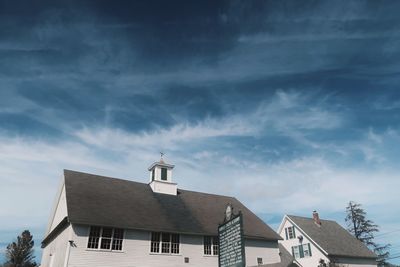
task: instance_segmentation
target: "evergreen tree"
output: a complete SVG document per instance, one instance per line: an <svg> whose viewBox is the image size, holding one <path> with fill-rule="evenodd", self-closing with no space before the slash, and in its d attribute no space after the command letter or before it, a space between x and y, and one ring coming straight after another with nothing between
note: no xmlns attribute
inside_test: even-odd
<svg viewBox="0 0 400 267"><path fill-rule="evenodd" d="M7 262L6 262L5 266L10 267L33 267L38 265L32 260L36 257L33 255L34 249L33 251L34 244L33 237L28 230L24 230L21 235L17 237L17 241L11 243L7 246L6 253Z"/></svg>
<svg viewBox="0 0 400 267"><path fill-rule="evenodd" d="M379 227L372 221L368 219L365 211L360 204L350 201L346 209L346 216L345 220L347 224L347 230L359 240L365 244L376 253L378 257L377 261L379 266L388 266L388 263L386 261L389 257L389 252L390 244L382 245L379 244L374 241L374 237L375 233L379 232Z"/></svg>

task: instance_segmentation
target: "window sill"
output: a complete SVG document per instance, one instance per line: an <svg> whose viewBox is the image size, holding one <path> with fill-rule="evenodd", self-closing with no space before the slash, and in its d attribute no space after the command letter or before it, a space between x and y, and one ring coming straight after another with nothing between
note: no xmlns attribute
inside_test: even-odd
<svg viewBox="0 0 400 267"><path fill-rule="evenodd" d="M218 255L209 255L203 254L203 257L218 257Z"/></svg>
<svg viewBox="0 0 400 267"><path fill-rule="evenodd" d="M178 254L164 253L158 253L150 252L149 255L165 256L182 256L182 254Z"/></svg>
<svg viewBox="0 0 400 267"><path fill-rule="evenodd" d="M124 253L126 252L122 250L118 251L120 250L114 250L98 249L91 249L87 248L84 250L88 251L99 252L103 252L118 253Z"/></svg>

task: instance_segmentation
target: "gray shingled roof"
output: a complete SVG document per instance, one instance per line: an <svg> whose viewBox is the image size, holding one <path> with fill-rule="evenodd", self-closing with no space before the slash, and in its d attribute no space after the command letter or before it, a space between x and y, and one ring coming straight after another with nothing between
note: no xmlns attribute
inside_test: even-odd
<svg viewBox="0 0 400 267"><path fill-rule="evenodd" d="M232 204L236 212L241 210L244 220L244 233L246 237L270 240L277 240L281 239L279 235L235 198L231 197L196 192L178 189L178 196L154 193L148 184L78 172L66 170L64 172L68 215L69 221L76 224L95 225L118 227L128 229L135 229L205 235L217 235L217 228L224 218L224 211L228 203Z"/></svg>
<svg viewBox="0 0 400 267"><path fill-rule="evenodd" d="M328 256L337 256L361 258L376 258L376 255L366 247L363 243L359 241L349 233L341 226L337 222L329 220L321 220L321 226L316 225L313 219L299 216L287 215L298 227L324 250L328 253Z"/></svg>

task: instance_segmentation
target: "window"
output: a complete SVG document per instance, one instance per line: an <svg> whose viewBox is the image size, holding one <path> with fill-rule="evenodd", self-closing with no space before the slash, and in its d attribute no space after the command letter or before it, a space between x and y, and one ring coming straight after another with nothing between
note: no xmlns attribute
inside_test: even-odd
<svg viewBox="0 0 400 267"><path fill-rule="evenodd" d="M151 253L173 254L179 254L180 242L180 238L179 234L164 233L156 232L152 232L151 235L151 242L150 249Z"/></svg>
<svg viewBox="0 0 400 267"><path fill-rule="evenodd" d="M204 246L204 255L218 255L219 250L218 243L218 237L214 236L204 236L204 242L203 240Z"/></svg>
<svg viewBox="0 0 400 267"><path fill-rule="evenodd" d="M160 247L160 237L161 233L153 232L151 236L151 252L154 253L159 253Z"/></svg>
<svg viewBox="0 0 400 267"><path fill-rule="evenodd" d="M172 234L171 237L171 253L174 254L179 254L180 238L181 237L177 234Z"/></svg>
<svg viewBox="0 0 400 267"><path fill-rule="evenodd" d="M123 229L104 227L91 226L90 229L88 241L87 248L91 249L112 250L122 250L122 244L124 232Z"/></svg>
<svg viewBox="0 0 400 267"><path fill-rule="evenodd" d="M162 253L168 253L169 255L170 251L170 244L171 246L170 238L170 234L166 233L162 233L161 236L162 234L161 252Z"/></svg>
<svg viewBox="0 0 400 267"><path fill-rule="evenodd" d="M257 258L257 263L258 265L262 265L263 263L263 259L261 258Z"/></svg>
<svg viewBox="0 0 400 267"><path fill-rule="evenodd" d="M122 250L123 234L123 229L114 229L113 239L112 244L112 250Z"/></svg>
<svg viewBox="0 0 400 267"><path fill-rule="evenodd" d="M292 249L293 255L295 259L301 258L300 257L300 246L293 246Z"/></svg>
<svg viewBox="0 0 400 267"><path fill-rule="evenodd" d="M89 236L87 248L96 249L98 248L99 242L100 237L101 227L91 227Z"/></svg>
<svg viewBox="0 0 400 267"><path fill-rule="evenodd" d="M295 230L294 226L289 227L285 228L286 240L295 238L296 237Z"/></svg>
<svg viewBox="0 0 400 267"><path fill-rule="evenodd" d="M292 248L292 252L293 256L297 259L300 258L310 257L312 256L310 243L306 243L308 244L305 244L297 246L293 246Z"/></svg>
<svg viewBox="0 0 400 267"><path fill-rule="evenodd" d="M162 180L166 181L167 179L167 168L161 168L161 180Z"/></svg>
<svg viewBox="0 0 400 267"><path fill-rule="evenodd" d="M103 249L110 249L111 245L112 234L113 230L112 228L103 228L101 241L101 245L100 248Z"/></svg>
<svg viewBox="0 0 400 267"><path fill-rule="evenodd" d="M311 252L311 248L310 243L305 244L301 245L303 246L303 251L304 257L310 257L312 256Z"/></svg>
<svg viewBox="0 0 400 267"><path fill-rule="evenodd" d="M152 181L154 181L155 177L155 169L153 169L152 172Z"/></svg>

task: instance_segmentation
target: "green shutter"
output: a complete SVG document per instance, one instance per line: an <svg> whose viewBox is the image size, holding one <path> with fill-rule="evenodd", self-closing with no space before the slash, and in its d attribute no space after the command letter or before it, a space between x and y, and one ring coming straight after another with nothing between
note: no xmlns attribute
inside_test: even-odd
<svg viewBox="0 0 400 267"><path fill-rule="evenodd" d="M308 243L309 254L310 258L312 255L310 243Z"/></svg>
<svg viewBox="0 0 400 267"><path fill-rule="evenodd" d="M292 228L294 238L296 238L295 227L293 225Z"/></svg>
<svg viewBox="0 0 400 267"><path fill-rule="evenodd" d="M303 247L301 244L299 247L300 258L304 258L304 252Z"/></svg>
<svg viewBox="0 0 400 267"><path fill-rule="evenodd" d="M294 247L292 245L291 250L292 248L292 254L295 259Z"/></svg>
<svg viewBox="0 0 400 267"><path fill-rule="evenodd" d="M288 233L287 228L285 228L286 240L288 240Z"/></svg>

